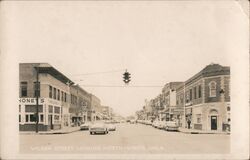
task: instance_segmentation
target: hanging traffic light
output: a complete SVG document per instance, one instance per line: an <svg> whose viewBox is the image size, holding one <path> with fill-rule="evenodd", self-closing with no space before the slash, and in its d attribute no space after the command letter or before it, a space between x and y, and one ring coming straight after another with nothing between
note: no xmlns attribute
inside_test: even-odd
<svg viewBox="0 0 250 160"><path fill-rule="evenodd" d="M131 78L130 75L131 75L128 71L127 73L127 69L126 71L123 75L123 82L124 80L125 84L127 84L131 81L130 78Z"/></svg>

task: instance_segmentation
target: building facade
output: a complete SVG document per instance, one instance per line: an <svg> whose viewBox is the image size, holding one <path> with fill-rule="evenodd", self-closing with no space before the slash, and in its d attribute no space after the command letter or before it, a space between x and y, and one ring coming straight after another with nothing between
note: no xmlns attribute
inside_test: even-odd
<svg viewBox="0 0 250 160"><path fill-rule="evenodd" d="M101 112L102 112L101 103L100 99L96 96L92 94L90 96L90 104L91 108L89 114L90 112L89 116L90 114L91 121L101 120L103 116Z"/></svg>
<svg viewBox="0 0 250 160"><path fill-rule="evenodd" d="M220 131L225 130L230 122L230 68L228 67L222 66L218 64L210 64L198 73L189 79L185 83L185 110L186 126L194 129L205 130L216 130Z"/></svg>
<svg viewBox="0 0 250 160"><path fill-rule="evenodd" d="M38 126L39 131L46 131L54 129L59 129L70 124L70 112L69 114L70 101L69 97L70 93L70 84L73 82L65 76L50 65L46 63L23 63L19 65L19 81L20 85L19 94L19 127L20 131L32 131L36 130L36 98L38 95L38 109L39 113L38 120L39 121Z"/></svg>
<svg viewBox="0 0 250 160"><path fill-rule="evenodd" d="M69 110L72 122L73 123L75 124L84 122L89 121L92 119L88 118L88 114L90 110L91 100L91 96L88 92L83 89L78 85L72 85L70 88L70 106Z"/></svg>
<svg viewBox="0 0 250 160"><path fill-rule="evenodd" d="M162 90L163 100L164 111L161 113L164 113L166 118L164 118L164 120L171 121L175 119L179 119L180 115L180 113L177 113L179 108L176 108L176 89L179 85L183 83L184 82L170 82L166 84L165 85Z"/></svg>

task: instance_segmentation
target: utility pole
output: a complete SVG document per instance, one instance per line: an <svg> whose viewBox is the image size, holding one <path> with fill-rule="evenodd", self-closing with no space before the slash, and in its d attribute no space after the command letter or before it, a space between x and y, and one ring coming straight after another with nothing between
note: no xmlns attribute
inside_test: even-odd
<svg viewBox="0 0 250 160"><path fill-rule="evenodd" d="M36 71L36 84L35 89L36 87L35 91L36 99L36 133L38 133L38 129L39 115L39 108L38 110L39 104L39 98L38 91L39 83L38 85L39 81L39 67L35 67Z"/></svg>

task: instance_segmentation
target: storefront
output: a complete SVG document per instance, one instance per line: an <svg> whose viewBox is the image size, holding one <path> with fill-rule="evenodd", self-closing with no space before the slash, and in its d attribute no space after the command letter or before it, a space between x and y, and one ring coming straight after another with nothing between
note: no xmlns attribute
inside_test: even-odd
<svg viewBox="0 0 250 160"><path fill-rule="evenodd" d="M61 125L62 119L62 111L61 102L59 101L54 100L46 98L39 98L38 107L38 114L39 112L38 120L38 127L39 131L46 131L59 129L63 126ZM36 98L19 98L19 130L22 131L35 131L36 129L36 110L37 112Z"/></svg>

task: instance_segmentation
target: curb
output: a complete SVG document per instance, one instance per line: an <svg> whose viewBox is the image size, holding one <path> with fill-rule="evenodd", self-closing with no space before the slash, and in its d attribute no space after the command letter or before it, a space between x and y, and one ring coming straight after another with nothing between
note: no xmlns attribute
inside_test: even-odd
<svg viewBox="0 0 250 160"><path fill-rule="evenodd" d="M75 132L80 131L80 129L76 129L78 130L74 130L66 132L61 132L60 131L58 132L47 133L45 132L40 133L42 132L38 133L40 132L37 133L33 132L35 133L31 132L26 133L24 132L19 133L21 132L18 133L21 135L45 135L60 134L67 134Z"/></svg>
<svg viewBox="0 0 250 160"><path fill-rule="evenodd" d="M191 131L190 132L184 131L179 131L179 132L187 134L217 134L230 135L230 133L226 132L225 133L221 132L216 133L210 132L205 132Z"/></svg>

